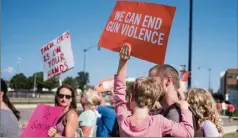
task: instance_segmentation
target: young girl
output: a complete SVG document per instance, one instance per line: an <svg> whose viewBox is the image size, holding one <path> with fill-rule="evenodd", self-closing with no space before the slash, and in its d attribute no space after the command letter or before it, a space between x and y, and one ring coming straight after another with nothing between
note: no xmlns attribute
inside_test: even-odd
<svg viewBox="0 0 238 138"><path fill-rule="evenodd" d="M211 94L207 91L202 89L196 88L192 89L190 89L186 94L186 99L190 106L197 116L198 120L198 123L203 131L204 136L207 137L218 137L222 135L220 135L223 131L222 126L220 121L220 117L218 111L216 107L216 104Z"/></svg>
<svg viewBox="0 0 238 138"><path fill-rule="evenodd" d="M162 87L160 87L154 78L146 77L138 78L132 85L132 92L129 98L129 106L127 106L127 101L125 100L126 90L125 82L126 68L127 60L129 59L131 50L130 45L126 44L121 50L120 55L120 60L117 74L114 79L114 92L115 108L117 116L117 120L119 125L120 131L120 137L161 137L169 133L171 136L186 137L193 137L194 132L193 128L192 117L192 113L188 109L188 103L185 101L181 101L177 103L181 109L182 119L181 123L177 123L167 119L160 115L150 116L149 113L150 109L153 107L155 102L159 99L162 92Z"/></svg>

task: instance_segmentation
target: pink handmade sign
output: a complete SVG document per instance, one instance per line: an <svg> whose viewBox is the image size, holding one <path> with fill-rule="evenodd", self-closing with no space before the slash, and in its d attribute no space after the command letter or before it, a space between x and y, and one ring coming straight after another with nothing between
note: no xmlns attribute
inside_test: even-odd
<svg viewBox="0 0 238 138"><path fill-rule="evenodd" d="M51 106L47 105L39 104L34 111L30 118L29 123L26 128L22 131L21 136L22 137L35 137L33 136L42 137L48 137L48 131L50 127L55 126L57 122L63 111L63 108L61 107Z"/></svg>

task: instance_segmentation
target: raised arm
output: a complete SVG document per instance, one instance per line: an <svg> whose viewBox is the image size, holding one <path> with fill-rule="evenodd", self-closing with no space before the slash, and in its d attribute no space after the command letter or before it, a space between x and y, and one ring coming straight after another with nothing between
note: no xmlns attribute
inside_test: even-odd
<svg viewBox="0 0 238 138"><path fill-rule="evenodd" d="M121 49L120 54L120 58L117 73L114 78L114 95L115 105L115 109L117 116L117 120L119 124L128 116L130 115L130 113L127 107L126 94L126 69L127 61L129 60L131 51L131 48L129 44L125 44Z"/></svg>

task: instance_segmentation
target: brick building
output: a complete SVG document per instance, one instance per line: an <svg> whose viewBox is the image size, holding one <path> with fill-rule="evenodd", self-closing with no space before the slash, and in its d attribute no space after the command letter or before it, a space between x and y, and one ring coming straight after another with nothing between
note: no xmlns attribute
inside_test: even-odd
<svg viewBox="0 0 238 138"><path fill-rule="evenodd" d="M236 69L229 69L224 72L221 73L220 80L220 92L225 98L225 99L230 101L238 107L238 68Z"/></svg>

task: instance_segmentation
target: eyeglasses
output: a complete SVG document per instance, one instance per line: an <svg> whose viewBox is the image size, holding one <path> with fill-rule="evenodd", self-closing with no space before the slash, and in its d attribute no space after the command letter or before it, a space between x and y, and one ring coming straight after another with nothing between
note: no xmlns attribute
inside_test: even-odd
<svg viewBox="0 0 238 138"><path fill-rule="evenodd" d="M69 95L58 94L58 97L61 99L65 97L67 99L69 99L73 96Z"/></svg>

